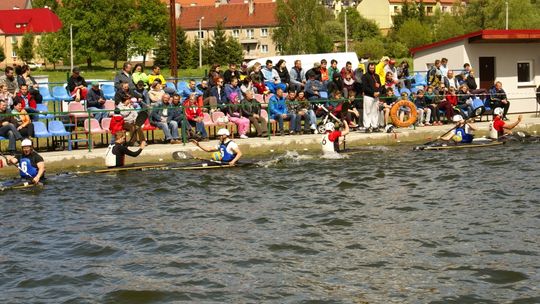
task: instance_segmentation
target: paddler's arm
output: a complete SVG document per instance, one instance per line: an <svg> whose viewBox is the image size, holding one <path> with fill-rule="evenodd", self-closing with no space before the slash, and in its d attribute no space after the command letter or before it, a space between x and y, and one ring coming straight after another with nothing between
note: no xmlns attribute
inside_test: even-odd
<svg viewBox="0 0 540 304"><path fill-rule="evenodd" d="M344 130L341 131L341 136L345 136L345 135L349 134L349 126L347 121L345 120L342 121L342 122L344 125Z"/></svg>
<svg viewBox="0 0 540 304"><path fill-rule="evenodd" d="M37 163L38 171L37 175L32 179L32 182L35 184L39 183L39 182L45 171L45 162L43 161Z"/></svg>
<svg viewBox="0 0 540 304"><path fill-rule="evenodd" d="M236 154L235 158L231 161L230 160L229 165L234 166L237 162L242 156L242 154L241 150L237 147L236 147L232 149Z"/></svg>
<svg viewBox="0 0 540 304"><path fill-rule="evenodd" d="M146 146L146 142L144 141L142 141L140 146L138 150L136 151L132 151L126 147L124 146L123 145L124 154L129 156L132 157L136 157L140 155L142 151Z"/></svg>
<svg viewBox="0 0 540 304"><path fill-rule="evenodd" d="M200 145L198 141L194 140L190 140L190 142L191 142L202 150L206 152L213 152L220 151L216 148L207 148Z"/></svg>
<svg viewBox="0 0 540 304"><path fill-rule="evenodd" d="M512 123L505 123L504 125L504 129L506 129L510 130L516 127L522 120L522 115L519 115L517 121L516 121Z"/></svg>

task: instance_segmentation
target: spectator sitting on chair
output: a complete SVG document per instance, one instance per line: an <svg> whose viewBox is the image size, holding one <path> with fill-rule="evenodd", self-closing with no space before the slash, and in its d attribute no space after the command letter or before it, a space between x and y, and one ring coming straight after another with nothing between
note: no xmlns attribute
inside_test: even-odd
<svg viewBox="0 0 540 304"><path fill-rule="evenodd" d="M279 76L281 84L285 86L286 89L289 84L290 80L290 76L286 66L286 61L282 59L280 60L279 60L277 64L274 68L277 72Z"/></svg>
<svg viewBox="0 0 540 304"><path fill-rule="evenodd" d="M135 85L136 86L139 81L142 81L144 85L144 88L148 88L148 76L144 71L142 64L138 63L134 66L134 71L132 75L132 80ZM134 88L133 88L131 89L136 89Z"/></svg>
<svg viewBox="0 0 540 304"><path fill-rule="evenodd" d="M149 92L149 98L150 102L149 106L152 107L161 101L164 94L166 93L170 95L170 93L169 93L164 90L160 79L158 78L151 83L151 88Z"/></svg>
<svg viewBox="0 0 540 304"><path fill-rule="evenodd" d="M309 75L314 74L315 76L315 80L322 82L321 70L321 66L320 62L315 62L312 68L307 71L305 75L306 79L309 79Z"/></svg>
<svg viewBox="0 0 540 304"><path fill-rule="evenodd" d="M297 133L301 133L302 128L301 127L301 120L304 119L304 129L303 134L311 134L310 129L311 123L311 119L307 109L303 108L301 104L296 100L297 95L295 90L291 88L288 93L286 100L287 109L288 113L296 115L296 122L295 126L291 126L292 130Z"/></svg>
<svg viewBox="0 0 540 304"><path fill-rule="evenodd" d="M225 84L227 84L231 83L233 77L234 78L239 78L239 72L237 71L237 67L236 63L229 63L229 68L223 73L223 77Z"/></svg>
<svg viewBox="0 0 540 304"><path fill-rule="evenodd" d="M10 93L9 92L6 84L0 84L0 100L5 100L10 109L13 104L13 95Z"/></svg>
<svg viewBox="0 0 540 304"><path fill-rule="evenodd" d="M292 113L289 113L287 107L285 98L283 92L282 88L276 88L276 94L271 97L269 101L269 106L268 106L271 117L278 122L278 126L280 135L284 136L284 128L283 124L284 120L288 120L290 128L289 132L292 136L295 132L296 120L296 115Z"/></svg>
<svg viewBox="0 0 540 304"><path fill-rule="evenodd" d="M117 73L114 80L114 85L117 91L120 90L123 83L127 83L129 85L129 89L134 89L135 85L131 74L132 70L132 65L128 62L124 62L122 70Z"/></svg>
<svg viewBox="0 0 540 304"><path fill-rule="evenodd" d="M305 94L308 99L309 100L313 100L322 98L320 92L323 91L327 91L326 87L323 84L323 83L316 79L316 74L312 72L308 72L310 73L307 73L308 81L306 82L305 89Z"/></svg>
<svg viewBox="0 0 540 304"><path fill-rule="evenodd" d="M15 122L13 118L5 100L0 99L0 136L9 139L8 148L8 153L13 154L16 150L16 140L22 140L22 136L15 126Z"/></svg>
<svg viewBox="0 0 540 304"><path fill-rule="evenodd" d="M24 101L18 95L13 102L13 108L11 114L13 114L13 117L17 131L24 137L30 138L34 136L34 126L30 119L30 118L23 106Z"/></svg>
<svg viewBox="0 0 540 304"><path fill-rule="evenodd" d="M164 134L165 139L164 139L166 143L174 144L178 144L182 143L179 136L178 129L178 122L172 119L171 112L172 108L170 102L171 98L169 94L165 93L162 97L162 101L156 104L150 115L149 120L150 124L162 130Z"/></svg>
<svg viewBox="0 0 540 304"><path fill-rule="evenodd" d="M390 111L392 107L397 101L397 96L395 96L394 91L392 88L386 88L384 92L386 92L384 96L380 98L379 104L379 108L380 114L378 115L384 115L384 127L386 127L390 122Z"/></svg>
<svg viewBox="0 0 540 304"><path fill-rule="evenodd" d="M29 93L27 85L21 85L19 92L16 94L15 98L20 98L22 102L22 106L31 117L32 121L36 121L40 118L38 117L39 111L35 108L37 108L37 103L33 98L33 96Z"/></svg>
<svg viewBox="0 0 540 304"><path fill-rule="evenodd" d="M14 96L19 90L18 82L15 76L14 68L8 65L5 69L5 74L1 76L0 77L0 84L4 84L8 87L8 92Z"/></svg>
<svg viewBox="0 0 540 304"><path fill-rule="evenodd" d="M104 110L105 98L103 92L99 87L99 83L97 81L93 81L91 89L88 91L87 98L87 109L93 111L99 111ZM94 118L99 121L109 116L109 112L98 112L94 113Z"/></svg>
<svg viewBox="0 0 540 304"><path fill-rule="evenodd" d="M176 89L167 87L166 84L166 79L160 73L160 68L157 64L152 67L152 72L153 73L148 76L148 83L152 85L156 80L160 80L160 82L165 93L167 93L170 95L172 95L176 93Z"/></svg>
<svg viewBox="0 0 540 304"><path fill-rule="evenodd" d="M256 89L254 88L252 79L249 77L247 77L242 80L242 84L240 87L242 93L245 97L245 95L248 91L252 92L253 95L251 96L254 96L255 92Z"/></svg>
<svg viewBox="0 0 540 304"><path fill-rule="evenodd" d="M242 116L249 119L255 128L257 133L257 136L262 137L266 137L268 134L267 120L261 116L261 105L254 97L254 93L251 91L246 91L244 100L242 100L241 105Z"/></svg>
<svg viewBox="0 0 540 304"><path fill-rule="evenodd" d="M238 85L238 79L234 78L233 77L230 84L225 84L225 88L224 89L225 93L229 100L232 93L236 93L236 99L237 97L239 102L240 101L243 99L243 95L241 90L239 86Z"/></svg>
<svg viewBox="0 0 540 304"><path fill-rule="evenodd" d="M493 87L489 90L491 104L491 108L502 108L503 110L502 120L508 120L507 115L509 109L510 103L507 98L507 96L503 88L502 87L502 83L498 80Z"/></svg>
<svg viewBox="0 0 540 304"><path fill-rule="evenodd" d="M141 128L141 126L136 124L137 116L138 118L138 113L135 109L133 105L131 97L125 95L122 103L118 104L117 108L120 110L120 113L124 118L123 130L130 132L131 137L128 144L132 145L138 140L142 145L142 142L146 142L146 139L144 133Z"/></svg>
<svg viewBox="0 0 540 304"><path fill-rule="evenodd" d="M201 93L202 91L203 105L203 112L210 112L214 111L217 107L217 99L213 96L211 94L211 88L209 87L208 80L207 78L203 78L197 88Z"/></svg>
<svg viewBox="0 0 540 304"><path fill-rule="evenodd" d="M33 76L31 76L31 70L29 66L25 64L21 68L21 73L17 78L19 88L23 85L27 85L30 93L38 104L42 104L43 98L39 91L39 86Z"/></svg>
<svg viewBox="0 0 540 304"><path fill-rule="evenodd" d="M139 104L144 108L148 107L149 101L149 95L148 91L145 87L145 83L141 80L140 79L137 83L135 88L132 93L133 97L137 98Z"/></svg>
<svg viewBox="0 0 540 304"><path fill-rule="evenodd" d="M457 106L463 114L462 117L469 118L470 118L473 112L472 104L473 96L470 94L468 86L464 83L460 88L457 94L458 96L458 101Z"/></svg>
<svg viewBox="0 0 540 304"><path fill-rule="evenodd" d="M68 81L67 88L67 89L70 93L71 96L76 102L80 102L82 100L86 100L87 94L87 84L85 80L81 75L80 77L80 69L76 67L74 68L73 69L72 74Z"/></svg>
<svg viewBox="0 0 540 304"><path fill-rule="evenodd" d="M430 121L431 117L432 108L428 105L424 95L424 91L422 89L418 90L414 100L414 103L417 109L418 114L417 119L417 125L421 127L422 126L427 125L425 126L430 126L431 125Z"/></svg>
<svg viewBox="0 0 540 304"><path fill-rule="evenodd" d="M169 113L168 114L171 118L171 120L175 121L177 124L178 128L183 129L182 132L187 132L190 127L187 123L185 115L185 112L181 102L181 96L177 94L175 94L174 96L173 94L171 106L169 109ZM182 138L186 138L184 134L182 134Z"/></svg>
<svg viewBox="0 0 540 304"><path fill-rule="evenodd" d="M203 120L204 120L204 115L201 108L197 104L197 102L195 94L191 94L189 98L185 100L184 105L185 117L190 126L188 133L190 138L194 138L197 140L206 140L208 137ZM194 126L196 128L196 132L194 135L191 130Z"/></svg>
<svg viewBox="0 0 540 304"><path fill-rule="evenodd" d="M113 99L114 99L116 105L117 105L125 101L126 98L131 98L132 96L131 91L129 87L129 83L124 82L124 83L121 84L119 89L117 90Z"/></svg>
<svg viewBox="0 0 540 304"><path fill-rule="evenodd" d="M215 86L211 88L211 96L212 96L216 99L217 107L221 110L228 101L227 98L225 91L223 87L224 80L222 78L218 78L216 81L216 85Z"/></svg>
<svg viewBox="0 0 540 304"><path fill-rule="evenodd" d="M305 71L302 68L302 64L300 60L295 60L294 63L294 67L292 68L291 69L289 73L290 77L290 87L295 89L298 93L298 91L302 91L305 85L306 81Z"/></svg>
<svg viewBox="0 0 540 304"><path fill-rule="evenodd" d="M264 81L265 85L272 93L276 93L277 89L277 88L281 88L283 92L286 88L286 85L282 83L278 73L277 70L273 69L273 64L271 60L267 60L266 62L266 66L261 71L264 77Z"/></svg>
<svg viewBox="0 0 540 304"><path fill-rule="evenodd" d="M242 116L241 110L240 103L242 99L242 94L237 91L232 91L228 96L229 104L224 108L224 112L227 114L228 120L237 125L238 132L240 136L243 140L248 138L247 133L249 132L250 122L248 118ZM233 82L237 82L238 80L233 78Z"/></svg>
<svg viewBox="0 0 540 304"><path fill-rule="evenodd" d="M333 75L336 73L340 73L340 71L337 66L338 64L337 60L333 59L332 58L330 67L328 69L328 75L329 79L333 79ZM344 78L344 75L342 75L342 78Z"/></svg>
<svg viewBox="0 0 540 304"><path fill-rule="evenodd" d="M181 96L185 99L189 98L189 96L194 93L197 99L197 104L199 107L203 107L204 103L203 102L203 96L202 98L203 93L196 87L196 83L194 79L190 79L188 83L188 87L183 89L181 93Z"/></svg>

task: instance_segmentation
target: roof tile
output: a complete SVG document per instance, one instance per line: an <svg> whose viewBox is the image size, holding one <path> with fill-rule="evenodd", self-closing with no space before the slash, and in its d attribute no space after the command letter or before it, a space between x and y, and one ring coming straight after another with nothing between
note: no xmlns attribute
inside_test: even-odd
<svg viewBox="0 0 540 304"><path fill-rule="evenodd" d="M211 6L196 6L182 7L180 17L176 23L185 30L193 30L198 29L198 21L200 17L205 17L200 26L204 29L211 29L215 27L218 22L223 22L223 28L255 27L274 26L278 24L276 17L275 18L276 3L254 3L254 13L249 15L249 4L228 4L217 7L215 5Z"/></svg>

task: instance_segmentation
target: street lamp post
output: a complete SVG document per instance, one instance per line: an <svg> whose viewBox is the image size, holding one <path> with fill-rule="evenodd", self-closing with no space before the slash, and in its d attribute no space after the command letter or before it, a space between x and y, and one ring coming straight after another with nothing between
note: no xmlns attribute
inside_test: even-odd
<svg viewBox="0 0 540 304"><path fill-rule="evenodd" d="M202 68L202 31L202 19L203 21L205 17L203 16L201 17L200 17L198 21L199 29L198 35L199 41L199 68Z"/></svg>
<svg viewBox="0 0 540 304"><path fill-rule="evenodd" d="M176 33L176 15L175 0L170 0L169 8L170 28L170 38L171 60L171 75L175 80L175 82L178 75L177 70L178 62L177 64Z"/></svg>
<svg viewBox="0 0 540 304"><path fill-rule="evenodd" d="M509 5L508 0L505 2L506 8L506 30L510 29L509 28Z"/></svg>
<svg viewBox="0 0 540 304"><path fill-rule="evenodd" d="M347 10L345 10L344 19L345 35L345 52L348 52L348 34L347 17Z"/></svg>

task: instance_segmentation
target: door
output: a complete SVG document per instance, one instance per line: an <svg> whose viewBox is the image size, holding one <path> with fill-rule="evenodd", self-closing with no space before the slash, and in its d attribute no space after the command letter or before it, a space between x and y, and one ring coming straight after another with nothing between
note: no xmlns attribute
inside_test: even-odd
<svg viewBox="0 0 540 304"><path fill-rule="evenodd" d="M480 88L487 89L489 90L494 84L495 78L495 57L479 57L479 70L480 84Z"/></svg>

